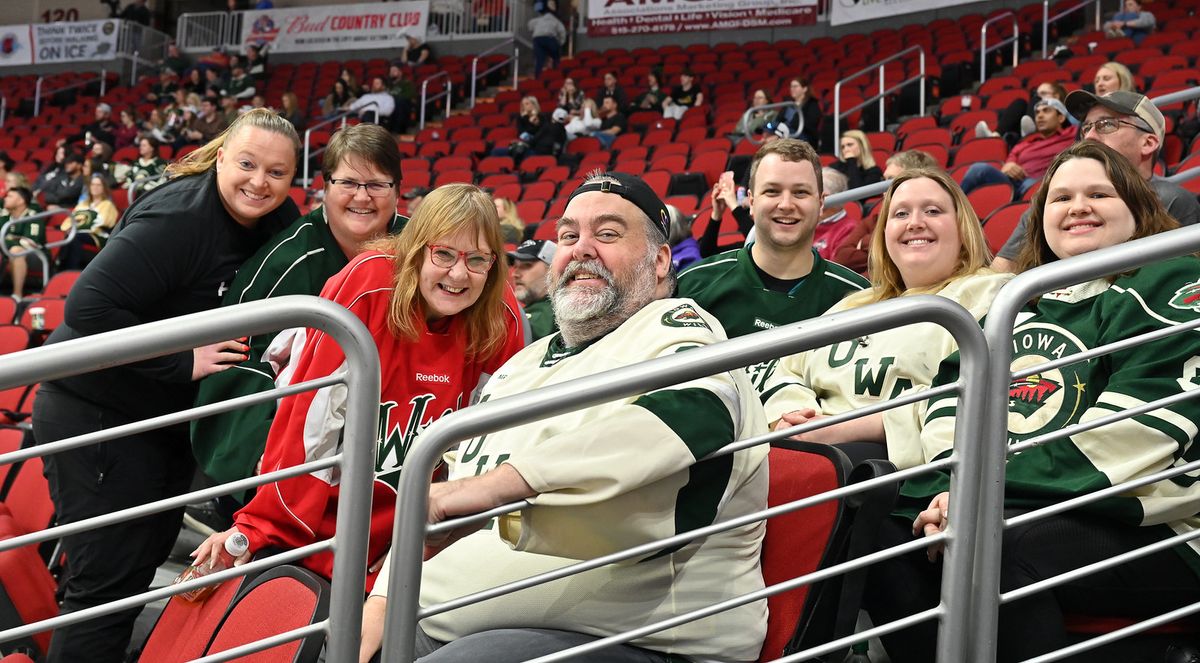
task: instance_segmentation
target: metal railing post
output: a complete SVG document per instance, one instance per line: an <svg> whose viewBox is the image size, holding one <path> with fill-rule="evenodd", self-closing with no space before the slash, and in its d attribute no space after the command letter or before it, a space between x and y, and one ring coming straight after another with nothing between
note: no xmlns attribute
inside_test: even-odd
<svg viewBox="0 0 1200 663"><path fill-rule="evenodd" d="M0 128L3 128L5 123L7 112L7 97L4 95L0 95Z"/></svg>
<svg viewBox="0 0 1200 663"><path fill-rule="evenodd" d="M925 96L926 62L924 46L914 45L879 61L871 64L856 72L837 81L834 88L834 155L840 158L840 152L841 118L879 99L880 109L880 130L883 130L886 94L896 91L915 81L920 81L920 114L925 115ZM876 70L878 68L880 78L879 94L863 101L852 108L843 111L841 107L841 90L844 83ZM886 64L913 52L919 53L919 70L918 76L908 78L888 88L884 81Z"/></svg>
<svg viewBox="0 0 1200 663"><path fill-rule="evenodd" d="M380 113L378 104L373 101L365 105L362 109L342 111L335 115L306 128L303 140L303 148L302 185L306 188L312 184L309 178L311 158L323 152L325 148L315 151L311 147L311 137L314 130L340 121L340 128L344 129L349 116L357 114L366 109L374 110L375 116L375 123L379 125Z"/></svg>
<svg viewBox="0 0 1200 663"><path fill-rule="evenodd" d="M518 56L518 49L515 37L506 40L472 57L471 67L470 108L475 108L477 96L477 83L480 78L508 64L512 64L514 83L514 90L517 86ZM488 68L481 73L478 70L478 64L483 57L509 45L514 49L512 56Z"/></svg>
<svg viewBox="0 0 1200 663"><path fill-rule="evenodd" d="M107 68L102 68L100 72L100 92L99 96L102 97L106 94L107 76Z"/></svg>
<svg viewBox="0 0 1200 663"><path fill-rule="evenodd" d="M444 96L446 97L446 117L448 118L450 114L452 83L449 72L444 70L435 73L422 81L421 86L419 124L419 129L424 129L426 122L426 106L429 101L435 101ZM430 82L443 77L447 79L446 90L433 96L431 100L428 95L428 86Z"/></svg>
<svg viewBox="0 0 1200 663"><path fill-rule="evenodd" d="M1048 39L1049 25L1089 5L1095 5L1095 30L1100 30L1102 10L1100 0L1084 0L1050 17L1049 8L1050 4L1049 0L1043 0L1042 49L1043 59L1050 59L1052 54L1048 52Z"/></svg>
<svg viewBox="0 0 1200 663"><path fill-rule="evenodd" d="M40 116L40 110L42 91L42 87L45 76L39 76L36 81L35 86L35 95L33 116L36 117Z"/></svg>
<svg viewBox="0 0 1200 663"><path fill-rule="evenodd" d="M1017 67L1019 60L1019 27L1016 14L1010 11L1006 11L984 21L981 27L980 54L980 83L984 82L987 77L987 53L1002 47L1010 42L1013 43L1012 66ZM990 48L987 47L988 26L1007 17L1011 18L1013 33L1011 37L996 44Z"/></svg>

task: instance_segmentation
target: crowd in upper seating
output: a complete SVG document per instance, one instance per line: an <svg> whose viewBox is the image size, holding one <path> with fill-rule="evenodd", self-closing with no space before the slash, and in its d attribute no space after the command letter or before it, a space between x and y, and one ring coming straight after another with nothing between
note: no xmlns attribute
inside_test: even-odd
<svg viewBox="0 0 1200 663"><path fill-rule="evenodd" d="M322 101L326 117L351 112L365 121L333 133L321 159L321 205L302 213L289 197L306 112L301 100L284 94L279 114L265 108L266 55L251 45L244 57L216 52L193 64L173 49L147 98L149 117L99 101L91 121L57 142L54 158L31 184L4 154L4 221L15 219L4 238L16 298L24 295L30 253L47 244L43 208L70 212L60 229L76 233L57 253L62 268L85 268L64 323L47 340L51 344L190 313L293 294L318 294L345 307L367 327L379 351L382 373L362 660L369 661L381 644L397 480L407 453L424 427L457 409L773 328L915 295L947 297L980 321L1011 274L1200 222L1197 195L1154 174L1170 123L1117 61L1098 66L1091 91L1044 80L1007 106L1008 116L963 127L963 138L1005 142L999 159L954 169L919 147L877 152L868 133L854 128L835 136L837 157L817 151L828 119L810 78L788 77L785 107L768 110L770 91L757 88L727 145L733 153L716 175L702 174L688 212L667 204L648 176L615 172L613 158L556 191L564 206L547 220L520 218L518 201L466 182L406 189L397 132L407 131L415 97L410 67L432 57L428 46L414 41L389 71L362 84L345 68ZM428 537L420 596L425 605L759 510L767 500L767 451L761 447L704 459L736 440L806 424L958 380L957 345L943 329L924 324L881 332L474 438L455 448L428 498L431 524L526 499L534 508ZM417 646L423 661L518 660L594 640L764 587L759 560L766 525L757 522L538 588L422 620ZM341 453L347 390L334 385L109 444L100 468L90 447L63 452L46 466L60 524L185 491L197 468L216 481L232 481ZM304 328L226 341L134 365L46 382L32 417L41 444L348 371L346 356L322 331ZM1185 256L1058 290L1029 303L1014 332L1015 370L1148 332L1197 322L1200 258ZM1127 420L1025 450L1009 459L1005 506L1010 517L1194 461L1198 406L1182 400ZM1005 530L1000 583L1006 592L1197 528L1198 484L1182 478L1158 481L1086 508ZM1200 345L1187 333L1012 381L1008 438L1014 444L1194 388ZM613 70L592 90L565 76L548 109L536 95L520 97L509 140L489 149L516 169L539 156L584 168L571 143L592 137L606 154L635 132L632 115L650 112L669 122L710 115L716 94L686 66L673 86L655 69L632 99ZM1000 661L1027 660L1069 641L1063 614L1094 609L1139 618L1192 602L1200 589L1200 548L1183 543L1104 574L1025 597L1000 609ZM325 469L217 501L221 526L193 553L198 563L220 558L238 533L251 544L239 562L270 549L302 547L333 536L341 487L338 471ZM176 537L178 509L113 529L66 537L63 611L78 610L144 590ZM957 399L943 397L808 431L796 439L836 446L852 460L886 459L902 470L947 457L954 447ZM609 648L599 660L663 662L686 657L755 660L767 625L766 599ZM936 606L940 596L940 542L873 568L864 605L879 623ZM951 523L947 474L909 478L879 534L879 548L942 534ZM134 614L60 628L47 660L121 660ZM989 184L1006 185L1004 203L1028 201L1028 210L994 261L985 224L969 195ZM938 624L926 622L883 637L893 661L931 661ZM1137 39L1146 28L1140 3L1130 0L1105 30ZM883 182L883 196L837 204L828 197ZM332 575L332 551L299 561L325 578ZM123 217L112 197L114 186L145 202ZM543 40L539 69L558 54Z"/></svg>

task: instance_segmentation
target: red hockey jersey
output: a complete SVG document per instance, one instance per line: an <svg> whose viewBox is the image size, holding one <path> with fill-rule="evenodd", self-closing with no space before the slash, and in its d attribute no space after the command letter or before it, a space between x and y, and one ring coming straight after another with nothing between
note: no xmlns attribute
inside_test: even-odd
<svg viewBox="0 0 1200 663"><path fill-rule="evenodd" d="M467 406L482 376L491 374L524 345L518 306L509 288L505 297L507 340L498 354L486 360L465 360L466 332L463 318L456 315L446 333L430 332L423 323L419 342L401 340L390 333L387 323L394 266L392 256L372 251L360 255L327 282L320 295L344 306L363 321L377 343L382 372L380 418L369 548L370 563L383 558L390 544L399 474L404 457L417 433L441 416ZM268 545L291 549L333 536L339 489L339 470L333 468L261 486L252 500L235 515L235 526L249 538L252 552ZM266 442L261 469L264 473L331 456L340 450L347 388L340 384L283 398ZM290 361L289 372L294 368L289 384L347 372L344 353L335 341L320 331L309 329L301 353ZM302 561L302 565L328 578L333 572L333 553L321 552Z"/></svg>

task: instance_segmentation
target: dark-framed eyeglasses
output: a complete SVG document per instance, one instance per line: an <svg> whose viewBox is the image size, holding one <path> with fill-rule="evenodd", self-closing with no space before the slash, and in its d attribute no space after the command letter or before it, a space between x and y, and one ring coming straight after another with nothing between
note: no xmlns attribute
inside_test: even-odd
<svg viewBox="0 0 1200 663"><path fill-rule="evenodd" d="M353 179L339 178L334 178L329 180L330 185L345 193L352 195L356 195L359 188L365 189L369 197L382 197L388 195L389 191L395 187L395 182L382 182L378 181L366 182L359 182Z"/></svg>
<svg viewBox="0 0 1200 663"><path fill-rule="evenodd" d="M443 245L429 244L426 245L430 252L431 263L440 268L449 269L454 267L460 260L464 261L467 270L477 274L486 274L497 259L495 255L489 252L471 251L462 251Z"/></svg>
<svg viewBox="0 0 1200 663"><path fill-rule="evenodd" d="M1091 122L1084 123L1080 125L1080 135L1086 135L1090 130L1094 129L1097 134L1104 135L1112 134L1118 130L1121 125L1126 125L1147 133L1154 133L1153 131L1134 122L1118 118L1113 118L1104 118Z"/></svg>

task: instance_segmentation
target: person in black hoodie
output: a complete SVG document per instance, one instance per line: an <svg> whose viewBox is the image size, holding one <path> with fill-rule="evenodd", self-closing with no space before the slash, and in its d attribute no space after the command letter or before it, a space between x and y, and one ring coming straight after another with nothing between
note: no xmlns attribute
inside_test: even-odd
<svg viewBox="0 0 1200 663"><path fill-rule="evenodd" d="M46 341L51 344L215 308L239 267L267 239L300 214L288 195L300 142L293 125L269 110L251 110L214 140L169 167L170 181L140 197L123 216L105 248L81 273L66 307L64 323ZM153 359L43 383L33 414L34 437L40 445L190 408L196 397L196 381L244 360L247 346L239 340L230 340ZM44 460L59 525L184 493L196 471L186 423L53 454ZM63 538L67 567L60 579L63 614L144 592L169 553L182 519L181 508ZM53 663L85 660L100 663L121 661L140 607L57 629L46 659Z"/></svg>

